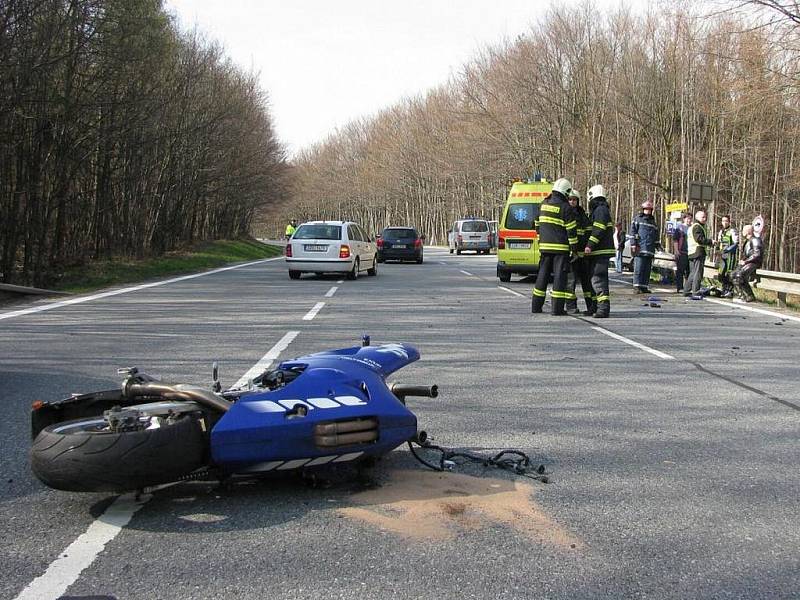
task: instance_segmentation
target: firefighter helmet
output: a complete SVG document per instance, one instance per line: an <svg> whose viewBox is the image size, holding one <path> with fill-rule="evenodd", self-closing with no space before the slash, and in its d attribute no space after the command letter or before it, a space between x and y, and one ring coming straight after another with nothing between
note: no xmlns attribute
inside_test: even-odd
<svg viewBox="0 0 800 600"><path fill-rule="evenodd" d="M566 196L567 196L572 188L572 184L568 179L564 178L560 178L553 183L552 191L558 192Z"/></svg>
<svg viewBox="0 0 800 600"><path fill-rule="evenodd" d="M581 197L578 191L573 188L573 189L570 190L568 194L568 198L576 198L579 202L581 198Z"/></svg>
<svg viewBox="0 0 800 600"><path fill-rule="evenodd" d="M601 197L605 198L605 192L603 186L598 184L589 188L587 195L588 199L591 200L595 198Z"/></svg>

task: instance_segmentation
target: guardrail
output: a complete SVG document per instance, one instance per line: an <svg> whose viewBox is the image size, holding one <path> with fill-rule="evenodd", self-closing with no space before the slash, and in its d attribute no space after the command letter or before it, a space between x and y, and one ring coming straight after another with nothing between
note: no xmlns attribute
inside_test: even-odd
<svg viewBox="0 0 800 600"><path fill-rule="evenodd" d="M753 284L754 288L776 292L777 296L777 306L783 308L787 306L787 294L800 296L800 274L780 272L758 269L756 273L756 280ZM675 260L673 254L662 252L657 252L652 265L658 268L675 270ZM707 261L705 265L704 276L712 278L718 275L716 262ZM625 255L623 261L630 258L629 254Z"/></svg>

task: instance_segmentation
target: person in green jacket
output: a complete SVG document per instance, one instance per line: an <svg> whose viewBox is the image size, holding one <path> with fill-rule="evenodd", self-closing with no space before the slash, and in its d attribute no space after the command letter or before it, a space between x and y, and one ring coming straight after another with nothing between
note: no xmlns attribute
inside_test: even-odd
<svg viewBox="0 0 800 600"><path fill-rule="evenodd" d="M291 219L289 224L287 224L285 231L285 237L288 241L297 229L297 223L296 219Z"/></svg>

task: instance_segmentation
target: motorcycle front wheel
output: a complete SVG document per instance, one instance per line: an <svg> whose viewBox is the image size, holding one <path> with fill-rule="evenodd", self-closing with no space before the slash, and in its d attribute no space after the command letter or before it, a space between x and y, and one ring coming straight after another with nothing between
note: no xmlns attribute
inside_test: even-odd
<svg viewBox="0 0 800 600"><path fill-rule="evenodd" d="M103 417L86 418L54 424L44 428L35 439L31 451L31 468L37 478L51 488L68 491L85 492L125 492L176 481L206 464L208 460L209 437L203 413L186 413L173 420L165 420L158 427L123 431L112 431Z"/></svg>

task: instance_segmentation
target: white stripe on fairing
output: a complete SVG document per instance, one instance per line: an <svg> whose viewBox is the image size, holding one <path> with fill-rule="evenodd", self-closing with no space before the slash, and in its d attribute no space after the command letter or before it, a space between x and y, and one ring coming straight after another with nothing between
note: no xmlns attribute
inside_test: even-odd
<svg viewBox="0 0 800 600"><path fill-rule="evenodd" d="M303 466L312 459L305 458L303 459L299 459L288 461L279 467L278 466L278 470L287 470L297 468Z"/></svg>
<svg viewBox="0 0 800 600"><path fill-rule="evenodd" d="M257 401L247 402L245 405L247 408L255 412L261 413L276 412L284 413L285 409L274 402L266 400L267 401Z"/></svg>
<svg viewBox="0 0 800 600"><path fill-rule="evenodd" d="M595 330L608 336L645 351L663 359L674 360L674 357L670 355L654 349L610 331L599 327L591 327Z"/></svg>
<svg viewBox="0 0 800 600"><path fill-rule="evenodd" d="M263 462L252 465L241 471L238 471L243 473L250 472L264 472L272 470L283 463L283 461L270 461L268 462Z"/></svg>
<svg viewBox="0 0 800 600"><path fill-rule="evenodd" d="M367 403L357 397L353 396L336 396L336 399L338 402L347 406L355 406L364 405Z"/></svg>
<svg viewBox="0 0 800 600"><path fill-rule="evenodd" d="M308 398L307 402L316 407L321 409L330 408L336 408L341 406L339 403L329 398Z"/></svg>
<svg viewBox="0 0 800 600"><path fill-rule="evenodd" d="M325 302L317 302L313 308L304 316L303 316L302 320L313 320L319 311L325 306Z"/></svg>
<svg viewBox="0 0 800 600"><path fill-rule="evenodd" d="M355 453L350 453L342 455L336 458L333 462L344 462L353 460L364 454L363 452L353 452Z"/></svg>
<svg viewBox="0 0 800 600"><path fill-rule="evenodd" d="M113 540L124 526L128 524L133 516L150 497L142 497L138 503L134 494L125 494L117 498L98 519L91 524L85 533L79 536L74 542L61 552L59 558L50 564L44 574L36 578L16 596L16 600L42 600L59 598L78 578L83 571L91 565L97 556L109 542Z"/></svg>
<svg viewBox="0 0 800 600"><path fill-rule="evenodd" d="M249 380L254 378L263 373L288 345L292 342L299 333L299 331L289 331L252 367L231 387L235 388L239 388L246 384Z"/></svg>
<svg viewBox="0 0 800 600"><path fill-rule="evenodd" d="M338 289L338 287L336 286L332 286L324 296L329 298L333 296Z"/></svg>
<svg viewBox="0 0 800 600"><path fill-rule="evenodd" d="M313 411L314 407L304 401L297 399L284 399L282 400L278 400L278 402L287 409L291 410L298 404L305 406L308 409Z"/></svg>
<svg viewBox="0 0 800 600"><path fill-rule="evenodd" d="M62 307L108 297L174 283L217 273L241 268L276 260L284 259L282 257L277 257L266 259L212 270L201 273L191 274L162 281L109 291L82 297L57 302L53 303L5 313L0 313L0 320L46 311Z"/></svg>
<svg viewBox="0 0 800 600"><path fill-rule="evenodd" d="M328 456L322 456L314 459L309 462L306 466L316 466L326 464L332 461L337 458L337 455L332 455Z"/></svg>

